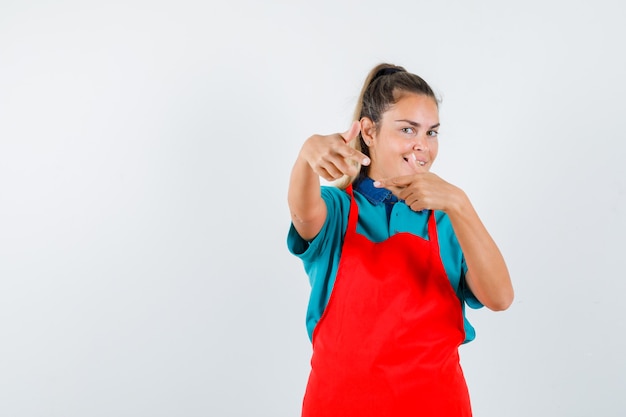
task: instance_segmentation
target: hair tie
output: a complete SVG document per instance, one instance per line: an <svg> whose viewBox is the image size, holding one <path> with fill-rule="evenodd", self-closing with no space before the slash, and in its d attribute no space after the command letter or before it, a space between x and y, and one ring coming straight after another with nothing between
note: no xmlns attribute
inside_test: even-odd
<svg viewBox="0 0 626 417"><path fill-rule="evenodd" d="M390 67L392 68L384 68L380 70L375 78L382 76L390 75L394 74L398 72L402 72L402 70L401 69Z"/></svg>

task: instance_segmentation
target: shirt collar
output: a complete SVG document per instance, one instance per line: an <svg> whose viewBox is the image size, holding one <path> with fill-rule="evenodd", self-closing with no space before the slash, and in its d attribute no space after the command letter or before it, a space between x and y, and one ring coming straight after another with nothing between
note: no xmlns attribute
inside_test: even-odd
<svg viewBox="0 0 626 417"><path fill-rule="evenodd" d="M356 182L353 186L355 190L364 196L371 203L376 205L384 203L390 203L397 202L398 198L390 191L384 188L378 188L373 185L374 181L368 177L364 177Z"/></svg>

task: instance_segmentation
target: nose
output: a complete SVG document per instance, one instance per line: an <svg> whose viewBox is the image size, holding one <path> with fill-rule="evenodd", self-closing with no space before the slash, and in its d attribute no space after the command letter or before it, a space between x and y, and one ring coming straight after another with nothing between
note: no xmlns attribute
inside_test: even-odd
<svg viewBox="0 0 626 417"><path fill-rule="evenodd" d="M425 136L423 135L417 135L413 146L413 150L418 151L427 151L428 149L427 140Z"/></svg>

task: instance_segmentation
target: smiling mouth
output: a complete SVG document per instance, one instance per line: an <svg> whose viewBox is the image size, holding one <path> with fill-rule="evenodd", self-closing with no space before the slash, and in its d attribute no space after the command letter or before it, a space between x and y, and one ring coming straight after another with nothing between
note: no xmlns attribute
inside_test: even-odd
<svg viewBox="0 0 626 417"><path fill-rule="evenodd" d="M415 163L420 166L423 166L427 163L423 161L419 161L415 159ZM405 162L409 162L408 158L404 157Z"/></svg>

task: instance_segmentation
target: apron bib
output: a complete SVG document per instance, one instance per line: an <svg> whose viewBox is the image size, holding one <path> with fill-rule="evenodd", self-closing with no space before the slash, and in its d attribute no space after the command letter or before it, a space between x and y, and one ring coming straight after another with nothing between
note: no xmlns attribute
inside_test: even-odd
<svg viewBox="0 0 626 417"><path fill-rule="evenodd" d="M328 304L313 333L311 370L304 398L302 417L470 417L471 409L467 387L459 362L458 347L464 340L463 316L460 301L451 286L441 261L434 212L430 212L428 222L429 241L408 233L399 233L380 243L374 243L356 232L358 209L350 186L346 190L351 199L349 218L336 278Z"/></svg>

